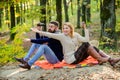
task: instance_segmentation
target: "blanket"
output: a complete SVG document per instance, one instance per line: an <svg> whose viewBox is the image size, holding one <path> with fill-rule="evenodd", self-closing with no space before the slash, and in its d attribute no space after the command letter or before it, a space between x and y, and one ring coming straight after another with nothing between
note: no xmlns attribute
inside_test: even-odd
<svg viewBox="0 0 120 80"><path fill-rule="evenodd" d="M90 55L88 58L78 64L75 65L71 64L67 64L64 60L61 62L54 64L50 64L47 60L43 60L37 61L35 62L35 66L39 66L41 68L45 69L49 69L62 68L78 68L90 66L98 64L98 61L92 57Z"/></svg>

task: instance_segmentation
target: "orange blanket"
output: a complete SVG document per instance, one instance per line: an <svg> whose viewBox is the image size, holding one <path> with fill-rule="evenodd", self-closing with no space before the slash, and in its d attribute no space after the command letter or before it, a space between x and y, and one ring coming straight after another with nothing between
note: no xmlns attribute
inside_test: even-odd
<svg viewBox="0 0 120 80"><path fill-rule="evenodd" d="M76 65L72 65L65 63L64 59L62 62L60 62L55 64L51 64L48 62L46 61L48 60L43 60L41 61L37 61L36 60L35 65L41 67L39 68L48 69L61 68L76 68L77 66ZM78 64L79 65L82 67L89 66L93 65L98 64L98 61L90 56L88 58Z"/></svg>

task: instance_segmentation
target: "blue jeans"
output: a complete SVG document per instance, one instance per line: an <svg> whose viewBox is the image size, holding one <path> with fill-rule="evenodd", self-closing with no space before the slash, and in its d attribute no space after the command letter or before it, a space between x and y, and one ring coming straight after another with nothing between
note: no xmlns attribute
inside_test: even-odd
<svg viewBox="0 0 120 80"><path fill-rule="evenodd" d="M28 63L31 67L33 63L34 64L35 61L39 59L42 55L44 55L48 62L52 64L54 64L60 61L58 59L52 50L50 49L48 45L44 44L42 46L41 44L38 50L32 58L32 59L29 60Z"/></svg>
<svg viewBox="0 0 120 80"><path fill-rule="evenodd" d="M37 44L33 43L30 48L27 54L24 58L25 61L28 61L30 58L40 46L42 44Z"/></svg>

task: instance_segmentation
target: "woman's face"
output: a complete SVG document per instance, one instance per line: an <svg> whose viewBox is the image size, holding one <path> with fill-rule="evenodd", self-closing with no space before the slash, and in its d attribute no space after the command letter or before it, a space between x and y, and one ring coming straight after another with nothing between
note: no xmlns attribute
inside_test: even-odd
<svg viewBox="0 0 120 80"><path fill-rule="evenodd" d="M63 33L66 35L70 35L71 30L69 26L65 25L63 27Z"/></svg>

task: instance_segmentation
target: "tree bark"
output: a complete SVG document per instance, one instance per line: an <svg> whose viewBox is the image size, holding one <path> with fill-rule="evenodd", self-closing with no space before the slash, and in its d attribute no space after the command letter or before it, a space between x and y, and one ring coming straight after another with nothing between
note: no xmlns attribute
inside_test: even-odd
<svg viewBox="0 0 120 80"><path fill-rule="evenodd" d="M87 5L86 12L87 22L91 22L91 17L90 6L91 0L87 0Z"/></svg>
<svg viewBox="0 0 120 80"><path fill-rule="evenodd" d="M0 8L0 28L2 28L2 20L3 10L4 9Z"/></svg>
<svg viewBox="0 0 120 80"><path fill-rule="evenodd" d="M11 31L15 26L15 12L14 7L14 3L12 3L11 7L10 5L10 10L11 22ZM15 36L15 33L11 33L10 38L10 40L13 40Z"/></svg>
<svg viewBox="0 0 120 80"><path fill-rule="evenodd" d="M65 17L65 22L68 22L69 21L68 10L68 5L66 1L67 0L63 0L64 7Z"/></svg>
<svg viewBox="0 0 120 80"><path fill-rule="evenodd" d="M46 6L47 0L40 0L40 5L42 8L40 11L42 15L41 19L42 18L41 20L40 18L40 22L44 22L42 23L46 24ZM47 30L45 26L44 28L45 32Z"/></svg>
<svg viewBox="0 0 120 80"><path fill-rule="evenodd" d="M18 14L17 19L17 24L21 23L20 22L20 7L18 3L16 6L16 13Z"/></svg>
<svg viewBox="0 0 120 80"><path fill-rule="evenodd" d="M101 22L101 36L102 40L100 41L103 41L105 36L106 37L108 37L106 38L111 40L107 41L110 43L106 45L108 46L107 47L110 46L108 47L112 48L116 47L117 40L115 28L116 24L116 20L115 7L115 0L102 0L104 1L101 0L101 4L100 9L101 7L100 11L101 10L100 14ZM103 46L105 47L107 46Z"/></svg>
<svg viewBox="0 0 120 80"><path fill-rule="evenodd" d="M47 19L50 23L51 20L51 15L52 17L51 12L52 7L51 9L52 5L51 6L52 1L50 0L48 0L47 5L48 9L47 7L47 17L48 17Z"/></svg>
<svg viewBox="0 0 120 80"><path fill-rule="evenodd" d="M81 13L80 4L80 0L77 0L77 28L80 28L80 17Z"/></svg>
<svg viewBox="0 0 120 80"><path fill-rule="evenodd" d="M84 0L83 0L82 5L82 22L83 20L86 24L86 5Z"/></svg>
<svg viewBox="0 0 120 80"><path fill-rule="evenodd" d="M62 22L62 0L56 0L56 10L57 16L56 20L60 23L60 28L61 30Z"/></svg>

